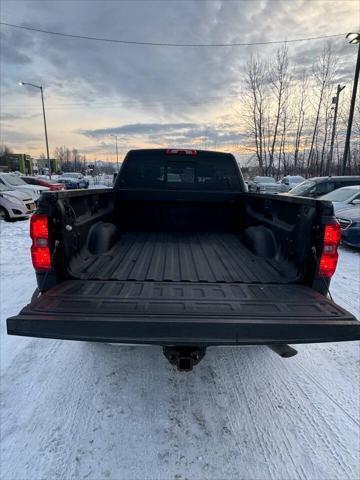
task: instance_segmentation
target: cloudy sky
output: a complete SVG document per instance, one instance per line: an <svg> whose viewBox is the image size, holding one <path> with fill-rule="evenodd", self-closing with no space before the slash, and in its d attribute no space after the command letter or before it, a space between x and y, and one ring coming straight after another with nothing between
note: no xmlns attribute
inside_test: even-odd
<svg viewBox="0 0 360 480"><path fill-rule="evenodd" d="M39 91L30 87L17 86L19 80L43 85L45 90L50 149L63 145L78 148L90 158L114 160L114 139L109 135L118 134L120 155L130 148L149 146L183 146L220 148L240 152L246 152L247 138L236 113L243 87L243 68L251 53L269 56L277 46L209 47L169 47L121 44L63 37L13 28L1 24L1 141L16 151L38 155L44 151L43 129ZM360 21L359 1L355 0L263 0L257 1L203 0L61 1L7 1L1 0L1 22L78 35L145 42L164 43L220 44L283 40L344 33L358 30ZM325 40L289 44L290 60L300 68L309 68L323 47ZM342 82L351 82L356 48L339 37L331 40L340 57Z"/></svg>

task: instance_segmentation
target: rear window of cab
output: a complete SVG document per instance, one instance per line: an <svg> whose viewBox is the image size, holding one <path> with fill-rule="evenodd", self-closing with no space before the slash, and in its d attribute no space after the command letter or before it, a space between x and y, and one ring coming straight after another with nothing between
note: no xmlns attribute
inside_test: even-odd
<svg viewBox="0 0 360 480"><path fill-rule="evenodd" d="M189 156L177 156L173 158L164 156L154 157L129 157L124 163L119 174L119 183L120 187L159 189L178 189L217 190L221 191L238 190L240 186L240 177L236 166L231 158L223 157L203 157L189 160Z"/></svg>

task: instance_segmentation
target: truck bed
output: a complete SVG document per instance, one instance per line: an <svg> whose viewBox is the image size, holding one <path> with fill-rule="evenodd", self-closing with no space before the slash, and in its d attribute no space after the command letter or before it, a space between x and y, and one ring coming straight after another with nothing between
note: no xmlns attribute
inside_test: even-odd
<svg viewBox="0 0 360 480"><path fill-rule="evenodd" d="M262 258L254 254L240 242L239 235L228 233L180 233L158 232L128 232L123 234L111 250L101 255L87 255L77 259L72 266L72 273L76 278L83 279L134 281L208 282L243 283L287 283L292 280L289 276L289 269L285 269L279 262Z"/></svg>
<svg viewBox="0 0 360 480"><path fill-rule="evenodd" d="M198 152L190 157L187 153L174 156L163 150L133 152L126 158L113 190L97 190L44 194L40 199L37 219L39 226L33 230L35 252L41 253L36 274L41 296L37 296L17 315L7 319L8 334L61 339L161 345L167 358L181 369L188 369L202 358L206 347L212 345L281 344L355 340L360 338L360 324L351 314L326 297L329 279L318 275L317 259L324 254L325 226L335 224L332 205L327 202L265 194L248 194L234 157L220 153ZM50 268L43 268L42 262L50 258Z"/></svg>

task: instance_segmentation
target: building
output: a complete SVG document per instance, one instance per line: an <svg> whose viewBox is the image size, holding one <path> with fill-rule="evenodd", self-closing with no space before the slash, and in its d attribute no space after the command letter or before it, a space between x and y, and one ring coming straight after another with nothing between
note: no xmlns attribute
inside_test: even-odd
<svg viewBox="0 0 360 480"><path fill-rule="evenodd" d="M32 160L32 168L33 174L37 174L39 170L38 165L38 160L34 158L30 159Z"/></svg>
<svg viewBox="0 0 360 480"><path fill-rule="evenodd" d="M0 171L7 172L13 172L17 171L28 175L33 173L33 166L31 156L26 154L22 154L6 153L0 157Z"/></svg>
<svg viewBox="0 0 360 480"><path fill-rule="evenodd" d="M33 170L35 174L45 174L45 175L49 173L48 169L49 171L48 159L44 158L39 158L37 159L33 159ZM51 173L56 173L61 171L61 163L59 159L52 158L50 159Z"/></svg>

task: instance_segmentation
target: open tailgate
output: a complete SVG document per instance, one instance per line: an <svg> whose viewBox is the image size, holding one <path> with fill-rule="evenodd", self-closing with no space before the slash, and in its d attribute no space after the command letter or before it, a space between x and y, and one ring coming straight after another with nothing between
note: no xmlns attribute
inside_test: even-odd
<svg viewBox="0 0 360 480"><path fill-rule="evenodd" d="M8 334L63 339L166 345L225 345L291 343L305 343L355 340L360 339L360 323L353 315L310 288L299 285L283 285L215 283L165 282L71 280L59 284L28 305L17 315L6 320Z"/></svg>

